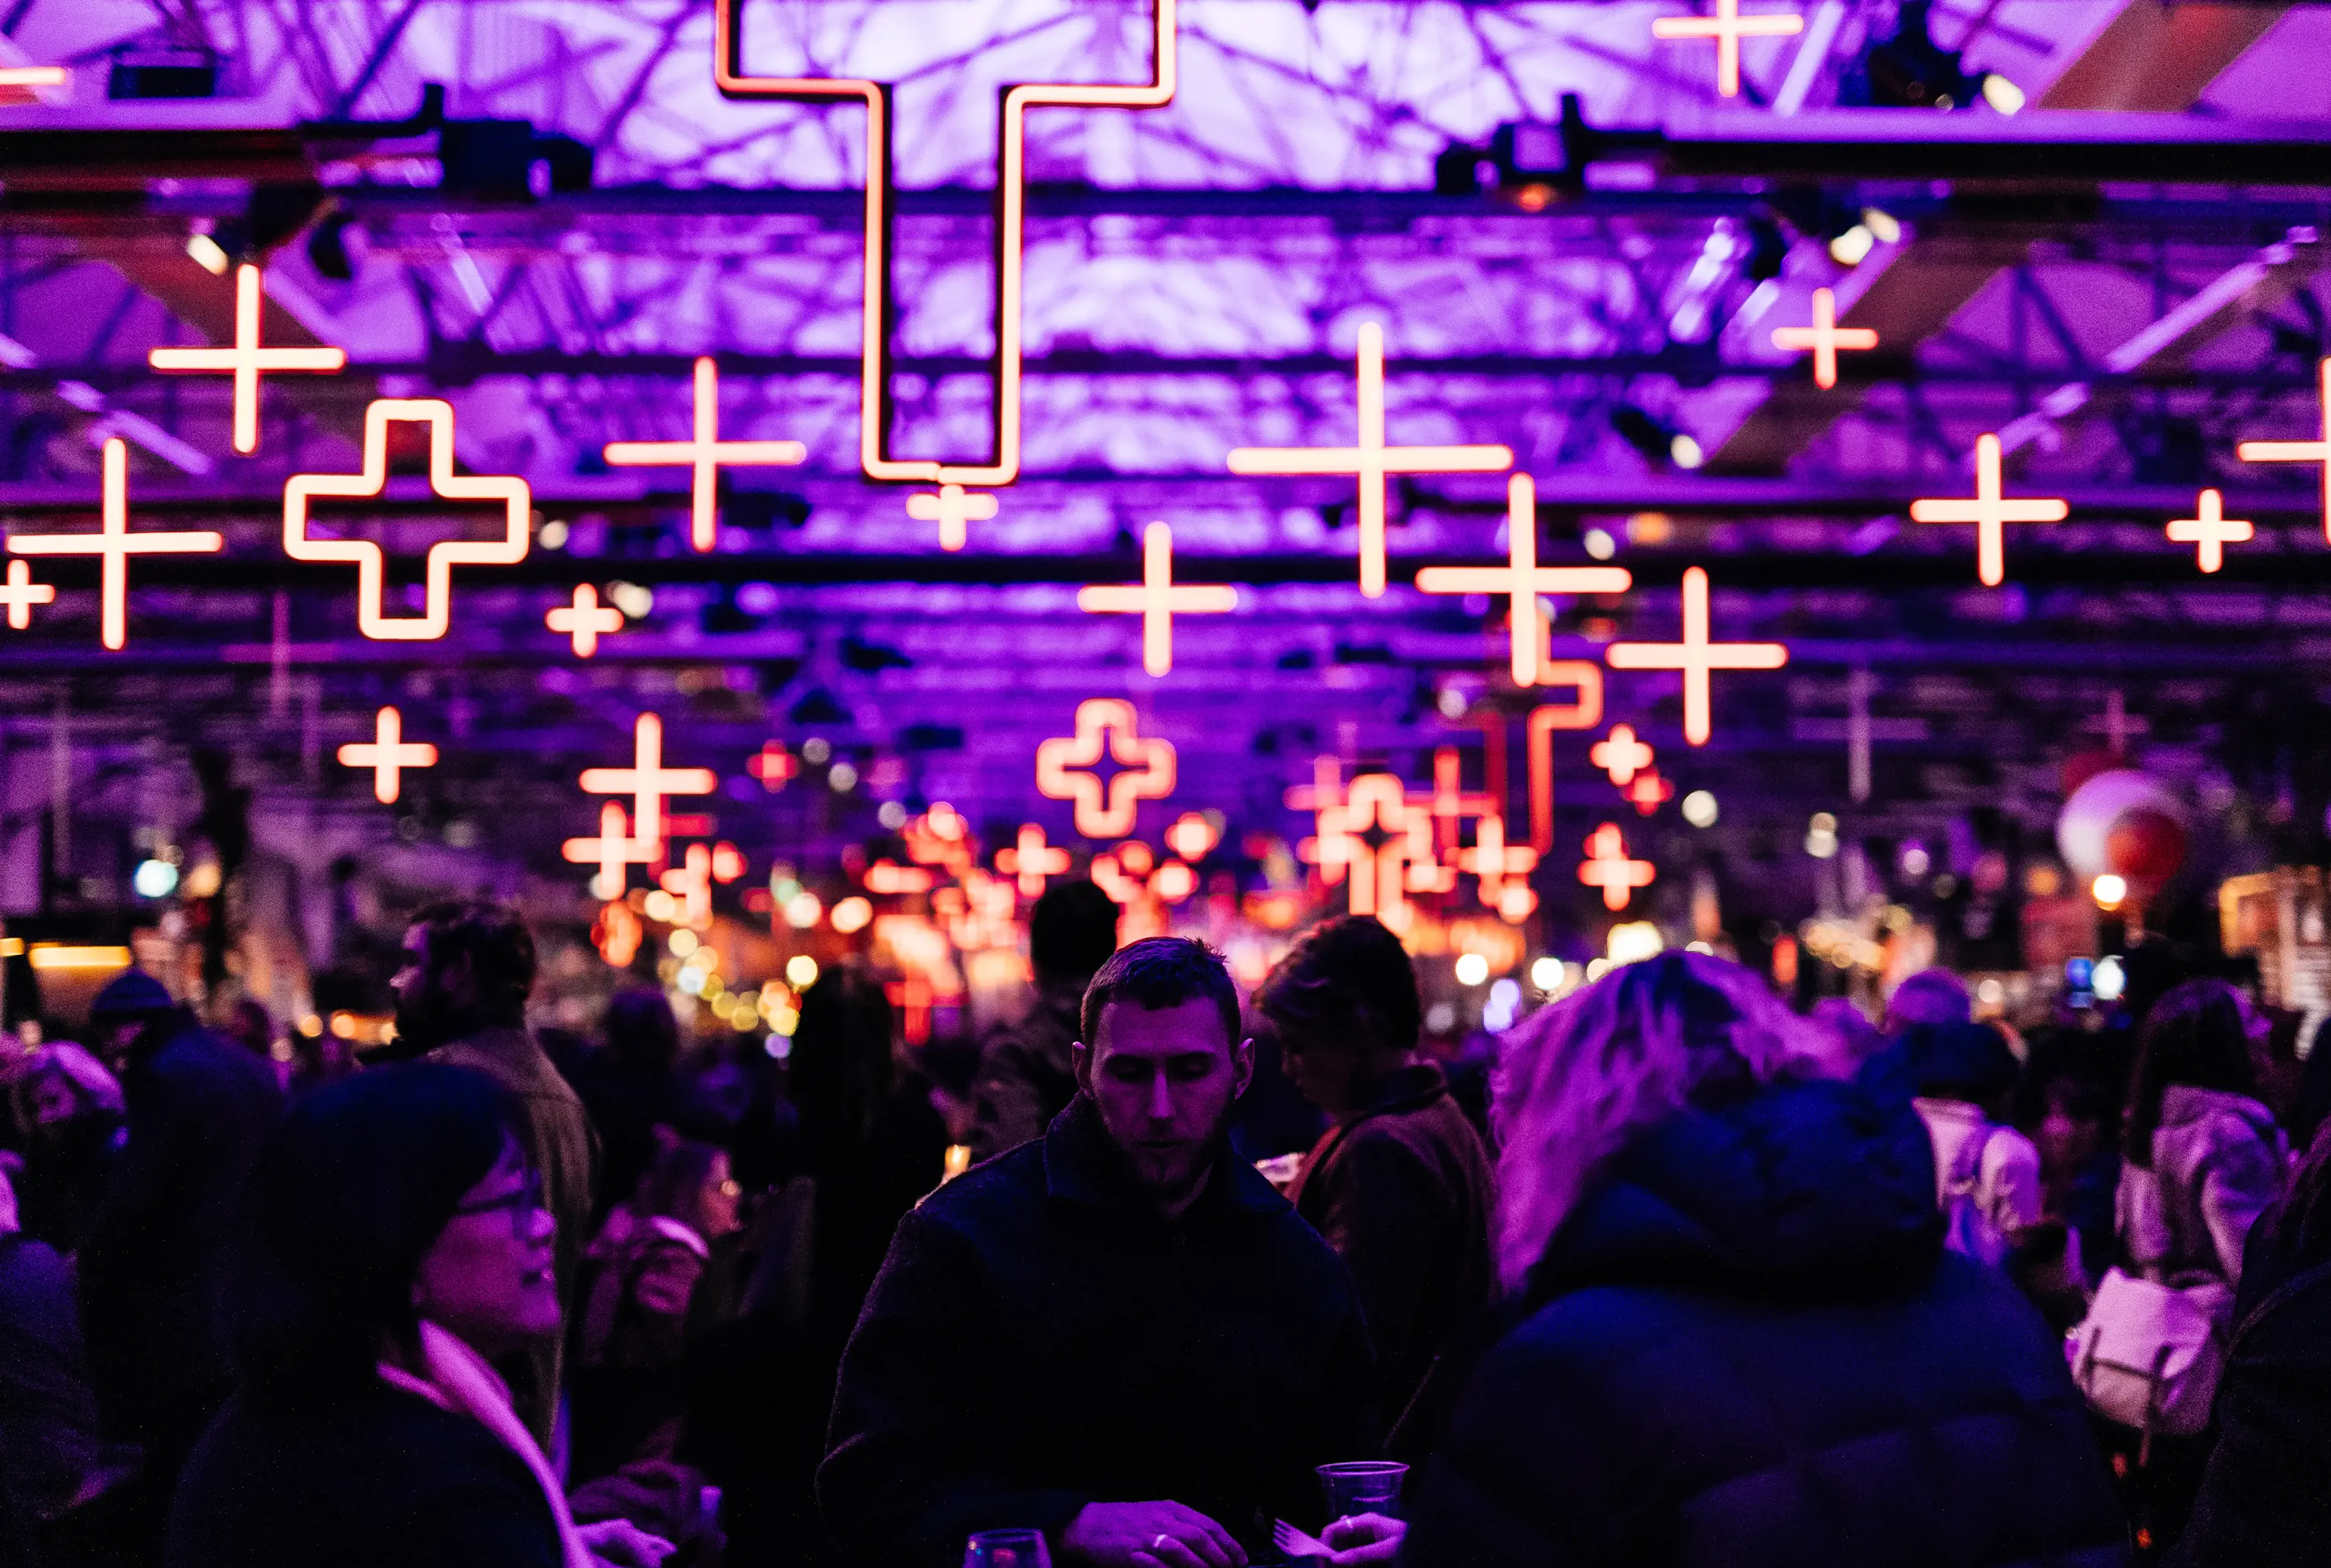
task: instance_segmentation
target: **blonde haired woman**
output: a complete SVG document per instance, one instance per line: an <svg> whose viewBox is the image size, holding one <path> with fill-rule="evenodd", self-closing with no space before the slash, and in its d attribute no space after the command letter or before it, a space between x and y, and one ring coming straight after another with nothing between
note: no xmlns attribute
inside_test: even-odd
<svg viewBox="0 0 2331 1568"><path fill-rule="evenodd" d="M1527 1315L1482 1364L1420 1497L1403 1563L1412 1568L1627 1563L1630 1568L1853 1568L1905 1563L2097 1568L2122 1562L2124 1528L2060 1350L2039 1317L1994 1271L1945 1251L1929 1144L1903 1085L1884 1084L1888 1058L1851 1084L1820 1076L1828 1043L1744 970L1709 956L1678 954L1628 966L1526 1021L1505 1037L1494 1111L1500 1139L1498 1271Z"/></svg>

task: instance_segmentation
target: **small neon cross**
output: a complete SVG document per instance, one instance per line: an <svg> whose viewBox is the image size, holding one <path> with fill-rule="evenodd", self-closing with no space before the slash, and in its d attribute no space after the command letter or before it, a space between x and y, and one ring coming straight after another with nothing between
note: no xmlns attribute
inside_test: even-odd
<svg viewBox="0 0 2331 1568"><path fill-rule="evenodd" d="M1652 23L1652 34L1662 42L1712 38L1717 45L1717 88L1721 97L1737 97L1740 90L1740 39L1751 36L1793 36L1803 31L1803 17L1793 14L1740 17L1736 0L1717 0L1716 16L1707 18L1693 17L1657 18Z"/></svg>
<svg viewBox="0 0 2331 1568"><path fill-rule="evenodd" d="M1589 760L1595 766L1606 771L1613 785L1624 789L1639 774L1651 768L1655 755L1653 748L1639 740L1631 726L1622 723L1613 726L1607 737L1589 749Z"/></svg>
<svg viewBox="0 0 2331 1568"><path fill-rule="evenodd" d="M634 840L627 831L624 810L617 801L603 802L600 834L595 838L571 838L562 843L562 858L572 863L596 863L598 870L592 885L593 895L605 902L621 897L628 879L626 866L634 863L647 863L655 858L656 846Z"/></svg>
<svg viewBox="0 0 2331 1568"><path fill-rule="evenodd" d="M1646 817L1653 815L1660 805L1675 794L1677 787L1670 782L1661 777L1654 768L1638 774L1623 793L1634 805L1640 815Z"/></svg>
<svg viewBox="0 0 2331 1568"><path fill-rule="evenodd" d="M1576 869L1580 883L1601 888L1606 908L1615 912L1628 908L1632 889L1649 886L1656 878L1655 869L1651 862L1630 859L1624 839L1616 824L1605 822L1585 841L1586 860Z"/></svg>
<svg viewBox="0 0 2331 1568"><path fill-rule="evenodd" d="M1812 295L1813 325L1810 328L1782 328L1773 330L1772 340L1776 347L1794 351L1811 350L1813 355L1813 378L1817 387L1832 389L1838 381L1838 350L1873 350L1879 345L1879 333L1868 328L1839 328L1836 324L1835 297L1832 290L1821 287Z"/></svg>
<svg viewBox="0 0 2331 1568"><path fill-rule="evenodd" d="M966 492L961 485L950 482L941 485L937 493L922 492L909 495L905 503L909 516L915 520L939 522L942 550L952 552L963 550L967 539L966 521L985 521L996 517L1000 504L994 495L979 492Z"/></svg>
<svg viewBox="0 0 2331 1568"><path fill-rule="evenodd" d="M2214 489L2203 489L2198 496L2198 518L2173 520L2166 525L2166 536L2170 541L2197 545L2197 565L2203 574L2214 574L2222 567L2224 544L2248 542L2254 537L2255 529L2250 521L2223 518L2222 492Z"/></svg>
<svg viewBox="0 0 2331 1568"><path fill-rule="evenodd" d="M746 771L769 794L780 793L790 780L798 775L801 765L780 741L771 740L746 762Z"/></svg>
<svg viewBox="0 0 2331 1568"><path fill-rule="evenodd" d="M212 530L131 534L128 530L127 446L119 437L107 438L102 451L102 506L100 532L94 535L18 535L8 538L8 551L20 556L92 555L100 557L100 641L106 649L118 651L125 644L127 562L130 555L176 553L216 553L224 548L223 535ZM16 624L12 605L11 622Z"/></svg>
<svg viewBox="0 0 2331 1568"><path fill-rule="evenodd" d="M1384 332L1379 323L1366 322L1359 328L1356 356L1357 442L1350 448L1238 448L1228 455L1229 470L1241 475L1353 475L1358 480L1360 588L1365 597L1380 597L1385 590L1385 480L1389 474L1501 472L1513 466L1513 452L1505 445L1386 446L1384 382Z"/></svg>
<svg viewBox="0 0 2331 1568"><path fill-rule="evenodd" d="M601 607L595 585L585 583L576 587L571 606L550 609L545 615L548 630L570 635L576 656L587 659L595 656L600 636L621 632L626 621L623 612L611 606Z"/></svg>
<svg viewBox="0 0 2331 1568"><path fill-rule="evenodd" d="M658 882L663 890L683 900L681 924L699 930L709 925L711 915L711 887L712 852L707 846L698 843L689 845L680 866L664 870Z"/></svg>
<svg viewBox="0 0 2331 1568"><path fill-rule="evenodd" d="M1979 437L1976 451L1976 496L1972 499L1924 499L1914 501L1909 513L1915 522L1977 525L1978 580L1986 586L1998 586L2003 580L2003 523L2050 523L2062 521L2069 516L2069 504L2061 499L2004 499L2002 496L2002 446L1997 434L1986 432Z"/></svg>
<svg viewBox="0 0 2331 1568"><path fill-rule="evenodd" d="M2241 461L2253 462L2317 462L2323 466L2326 539L2331 539L2331 356L2319 361L2319 401L2322 408L2323 439L2310 442L2242 442L2237 445L2236 455Z"/></svg>
<svg viewBox="0 0 2331 1568"><path fill-rule="evenodd" d="M1509 565L1506 567L1427 567L1418 573L1414 583L1421 592L1438 594L1507 594L1510 602L1511 672L1517 687L1527 688L1536 684L1542 660L1537 600L1540 594L1622 593L1632 586L1632 574L1620 567L1541 567L1537 565L1537 519L1534 480L1527 474L1515 474L1508 481L1508 523Z"/></svg>
<svg viewBox="0 0 2331 1568"><path fill-rule="evenodd" d="M1175 613L1215 613L1234 611L1239 601L1235 588L1225 586L1176 586L1173 582L1171 530L1164 522L1152 522L1144 533L1144 581L1139 586L1089 586L1079 589L1078 607L1090 613L1139 613L1143 618L1143 660L1146 673L1161 678L1172 669L1172 618Z"/></svg>
<svg viewBox="0 0 2331 1568"><path fill-rule="evenodd" d="M1775 642L1717 643L1709 641L1708 577L1703 567L1688 567L1682 579L1682 637L1678 643L1614 642L1605 650L1605 661L1611 668L1632 670L1679 670L1683 675L1684 736L1690 746L1706 745L1712 731L1709 673L1716 670L1770 670L1784 667L1789 656L1785 645Z"/></svg>
<svg viewBox="0 0 2331 1568"><path fill-rule="evenodd" d="M392 804L400 797L401 770L435 765L440 755L433 744L403 742L401 712L394 706L385 706L376 712L375 742L345 744L337 750L338 760L345 766L373 769L376 799L382 804Z"/></svg>
<svg viewBox="0 0 2331 1568"><path fill-rule="evenodd" d="M662 765L663 727L658 714L642 713L635 723L635 757L632 768L585 768L578 779L585 793L634 795L635 836L644 844L660 844L665 831L663 804L666 795L693 795L711 794L718 782L712 771L699 768L667 768Z"/></svg>
<svg viewBox="0 0 2331 1568"><path fill-rule="evenodd" d="M52 585L31 584L29 563L19 559L10 561L5 587L0 589L0 602L6 604L8 624L15 631L30 627L32 605L53 603L57 592Z"/></svg>
<svg viewBox="0 0 2331 1568"><path fill-rule="evenodd" d="M1072 737L1049 737L1039 744L1036 758L1037 787L1044 797L1073 801L1076 832L1089 839L1118 838L1133 831L1140 799L1170 797L1176 781L1175 749L1165 739L1140 737L1134 705L1120 698L1093 698L1078 705ZM1105 781L1095 768L1101 759L1105 740L1109 758L1121 770Z"/></svg>
<svg viewBox="0 0 2331 1568"><path fill-rule="evenodd" d="M258 442L260 377L264 374L288 372L336 373L346 367L347 355L339 347L261 347L262 272L258 266L247 263L237 268L235 341L232 347L157 347L148 352L149 367L166 373L230 373L233 376L232 445L238 453L251 454Z"/></svg>
<svg viewBox="0 0 2331 1568"><path fill-rule="evenodd" d="M614 442L603 447L604 461L614 466L687 466L692 470L690 545L699 552L712 551L717 542L716 502L718 470L721 466L789 466L802 463L807 456L805 445L796 441L720 441L718 436L718 375L715 359L706 355L695 360L693 381L693 434L690 440L676 442Z"/></svg>
<svg viewBox="0 0 2331 1568"><path fill-rule="evenodd" d="M1030 822L1020 827L1015 846L998 851L995 862L998 872L1015 878L1021 894L1033 899L1043 893L1048 877L1065 874L1070 870L1071 859L1067 850L1048 846L1042 826Z"/></svg>
<svg viewBox="0 0 2331 1568"><path fill-rule="evenodd" d="M1526 918L1536 900L1523 878L1535 870L1539 857L1535 850L1526 845L1508 846L1505 841L1502 818L1495 813L1483 814L1476 829L1476 845L1459 853L1459 865L1478 877L1480 902L1511 922Z"/></svg>

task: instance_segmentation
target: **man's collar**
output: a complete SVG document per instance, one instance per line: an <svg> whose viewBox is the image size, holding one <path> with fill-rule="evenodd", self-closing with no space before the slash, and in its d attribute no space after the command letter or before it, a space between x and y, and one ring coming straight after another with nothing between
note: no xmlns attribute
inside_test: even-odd
<svg viewBox="0 0 2331 1568"><path fill-rule="evenodd" d="M1043 1154L1048 1199L1085 1208L1164 1221L1134 1174L1131 1164L1108 1132L1090 1097L1080 1091L1051 1123L1045 1135ZM1263 1178L1236 1155L1225 1139L1213 1163L1204 1192L1180 1220L1186 1221L1201 1215L1267 1211L1285 1202Z"/></svg>

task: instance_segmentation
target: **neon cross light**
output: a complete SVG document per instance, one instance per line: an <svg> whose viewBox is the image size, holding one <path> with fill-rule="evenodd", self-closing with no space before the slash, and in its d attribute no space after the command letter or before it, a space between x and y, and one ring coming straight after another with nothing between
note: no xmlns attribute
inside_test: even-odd
<svg viewBox="0 0 2331 1568"><path fill-rule="evenodd" d="M1641 772L1652 766L1654 749L1639 740L1631 726L1622 723L1613 726L1607 737L1589 749L1589 759L1594 765L1605 771L1613 785L1624 789Z"/></svg>
<svg viewBox="0 0 2331 1568"><path fill-rule="evenodd" d="M1161 678L1172 670L1172 618L1175 613L1219 613L1237 609L1237 590L1228 586L1176 586L1173 582L1171 530L1165 522L1152 522L1144 533L1144 580L1138 586L1086 586L1078 591L1078 607L1089 613L1140 614L1143 618L1143 661L1146 674Z"/></svg>
<svg viewBox="0 0 2331 1568"><path fill-rule="evenodd" d="M1416 587L1424 593L1441 594L1507 594L1510 603L1511 675L1518 688L1536 685L1540 666L1540 636L1536 598L1541 594L1622 593L1632 586L1632 574L1620 567L1541 567L1537 565L1537 518L1534 480L1527 474L1514 474L1508 480L1508 522L1509 564L1508 567L1427 567L1416 574Z"/></svg>
<svg viewBox="0 0 2331 1568"><path fill-rule="evenodd" d="M1797 14L1739 16L1736 0L1717 0L1716 15L1708 18L1691 17L1657 18L1652 23L1653 36L1663 41L1715 39L1717 48L1717 90L1725 98L1736 97L1740 90L1740 39L1750 36L1791 36L1801 33L1804 21Z"/></svg>
<svg viewBox="0 0 2331 1568"><path fill-rule="evenodd" d="M1073 801L1076 832L1089 839L1120 838L1133 830L1140 800L1170 797L1176 781L1175 749L1165 739L1140 737L1134 705L1119 698L1093 698L1078 705L1072 736L1047 738L1040 743L1035 761L1038 792L1048 798ZM1121 770L1105 782L1095 767L1101 760L1105 739L1109 758Z"/></svg>
<svg viewBox="0 0 2331 1568"><path fill-rule="evenodd" d="M1463 817L1483 818L1498 814L1501 803L1489 793L1467 794L1461 788L1461 754L1454 745L1436 747L1433 759L1433 785L1431 808L1435 822L1437 849L1443 855L1453 858Z"/></svg>
<svg viewBox="0 0 2331 1568"><path fill-rule="evenodd" d="M1042 895L1048 877L1065 874L1070 870L1071 859L1067 850L1048 846L1042 826L1027 822L1019 828L1015 845L998 851L995 860L997 871L1016 879L1019 890L1023 896L1032 898Z"/></svg>
<svg viewBox="0 0 2331 1568"><path fill-rule="evenodd" d="M309 562L354 562L359 569L358 622L365 637L386 641L428 641L443 637L451 625L451 569L457 565L514 565L525 559L529 546L530 491L526 480L513 476L457 476L452 472L454 413L451 404L440 399L379 399L366 406L361 470L357 474L301 474L287 480L284 490L284 548L293 559ZM384 613L385 556L380 545L366 539L311 540L306 535L310 498L361 499L382 495L386 484L388 431L390 422L425 423L430 430L429 474L432 494L448 500L503 502L505 513L503 537L500 540L442 540L432 546L426 556L424 611L419 617L389 617Z"/></svg>
<svg viewBox="0 0 2331 1568"><path fill-rule="evenodd" d="M1709 672L1716 670L1770 670L1784 667L1789 655L1784 645L1775 642L1717 643L1709 641L1708 577L1703 567L1688 567L1682 581L1682 637L1678 643L1614 642L1605 650L1605 661L1611 668L1629 670L1679 670L1683 675L1683 730L1688 745L1706 745L1712 731Z"/></svg>
<svg viewBox="0 0 2331 1568"><path fill-rule="evenodd" d="M662 763L663 726L658 714L642 713L635 722L635 757L631 768L595 767L584 770L577 781L585 793L634 795L635 834L642 844L658 845L665 835L663 802L667 796L710 794L718 781L710 770L699 768L666 768Z"/></svg>
<svg viewBox="0 0 2331 1568"><path fill-rule="evenodd" d="M1322 755L1314 758L1312 784L1291 786L1282 794L1287 809L1315 814L1314 854L1330 833L1331 813L1345 804L1339 758ZM1340 860L1331 861L1323 856L1318 859L1324 879L1330 883L1340 880L1345 868Z"/></svg>
<svg viewBox="0 0 2331 1568"><path fill-rule="evenodd" d="M746 772L759 783L767 794L780 793L788 782L800 773L800 764L781 742L770 740L746 763Z"/></svg>
<svg viewBox="0 0 2331 1568"><path fill-rule="evenodd" d="M1023 340L1022 289L1026 169L1025 127L1027 110L1039 107L1150 109L1171 103L1176 90L1176 0L1156 0L1153 81L1140 85L1024 84L1010 87L1002 95L996 196L997 284L994 457L986 463L965 465L889 457L890 274L887 244L893 180L888 87L862 79L748 76L743 72L741 32L736 15L744 0L715 0L715 86L725 97L815 102L857 100L866 109L865 282L862 305L861 462L869 479L996 487L1015 481L1021 465Z"/></svg>
<svg viewBox="0 0 2331 1568"><path fill-rule="evenodd" d="M1823 390L1835 388L1838 377L1837 352L1842 350L1873 350L1879 345L1879 333L1868 328L1839 328L1836 324L1835 297L1832 290L1821 287L1812 295L1813 325L1810 328L1782 328L1774 329L1771 339L1776 347L1794 351L1810 350L1813 356L1813 380Z"/></svg>
<svg viewBox="0 0 2331 1568"><path fill-rule="evenodd" d="M602 607L599 603L595 587L588 583L576 586L571 605L551 609L546 614L546 625L549 630L571 636L573 651L577 657L587 659L595 656L600 636L621 632L626 621L623 612L611 606Z"/></svg>
<svg viewBox="0 0 2331 1568"><path fill-rule="evenodd" d="M224 549L223 535L208 530L132 534L128 531L127 446L119 437L109 437L103 444L101 464L101 528L98 534L16 535L8 538L8 550L14 555L47 556L85 555L100 557L100 641L107 650L119 651L125 644L126 630L127 563L130 555L214 553ZM10 623L18 624L13 604ZM12 569L10 584L18 582Z"/></svg>
<svg viewBox="0 0 2331 1568"><path fill-rule="evenodd" d="M58 87L65 85L70 80L69 69L60 66L20 66L0 67L0 90L27 90L43 87Z"/></svg>
<svg viewBox="0 0 2331 1568"><path fill-rule="evenodd" d="M2204 489L2199 494L2196 518L2174 520L2165 525L2166 538L2174 542L2197 545L2197 565L2203 574L2214 574L2222 567L2225 544L2249 542L2255 535L2250 521L2223 518L2222 492L2214 489Z"/></svg>
<svg viewBox="0 0 2331 1568"><path fill-rule="evenodd" d="M1646 817L1655 814L1660 806L1675 794L1676 786L1652 768L1639 773L1622 793L1634 805L1640 815Z"/></svg>
<svg viewBox="0 0 2331 1568"><path fill-rule="evenodd" d="M235 338L233 347L158 347L149 350L149 367L166 373L227 373L233 375L232 445L239 454L254 452L259 434L258 389L262 374L289 372L333 373L345 368L346 352L338 347L261 347L262 271L247 262L237 268Z"/></svg>
<svg viewBox="0 0 2331 1568"><path fill-rule="evenodd" d="M802 463L807 455L804 444L791 440L720 441L718 434L718 372L713 357L706 356L696 358L693 375L693 434L689 441L607 442L603 449L604 460L614 466L687 466L692 470L690 541L695 551L710 552L717 543L717 478L720 466L789 466Z"/></svg>
<svg viewBox="0 0 2331 1568"><path fill-rule="evenodd" d="M1494 813L1485 814L1477 825L1475 847L1460 852L1459 864L1478 878L1480 902L1513 923L1527 917L1537 901L1525 879L1537 866L1538 853L1529 847L1505 843L1503 818Z"/></svg>
<svg viewBox="0 0 2331 1568"><path fill-rule="evenodd" d="M599 867L590 890L603 901L621 898L628 877L626 867L633 863L648 863L657 857L657 846L633 839L627 831L624 812L619 802L610 801L602 803L600 834L595 838L575 838L563 841L562 855L569 863L595 863Z"/></svg>
<svg viewBox="0 0 2331 1568"><path fill-rule="evenodd" d="M2062 521L2069 516L2069 504L2061 499L2004 499L2002 495L2002 446L1997 434L1987 432L1979 437L1976 449L1976 495L1972 499L1923 499L1913 501L1909 514L1915 522L1977 525L1978 580L1986 586L1998 586L2003 580L2003 523L2048 523Z"/></svg>
<svg viewBox="0 0 2331 1568"><path fill-rule="evenodd" d="M985 521L997 516L999 502L990 494L966 491L960 484L948 483L941 485L937 492L917 492L907 497L906 508L909 518L920 521L937 521L940 527L940 541L943 550L953 552L963 550L967 539L966 521Z"/></svg>
<svg viewBox="0 0 2331 1568"><path fill-rule="evenodd" d="M401 711L392 705L379 708L376 720L376 737L373 743L349 743L338 747L337 759L345 766L373 769L376 799L382 804L392 804L399 799L401 770L433 766L439 760L439 751L433 745L403 741Z"/></svg>
<svg viewBox="0 0 2331 1568"><path fill-rule="evenodd" d="M1543 856L1554 851L1554 765L1552 738L1553 732L1590 730L1600 724L1604 704L1602 667L1586 660L1562 660L1548 666L1540 684L1575 686L1577 699L1570 704L1543 704L1531 710L1527 726L1531 845Z"/></svg>
<svg viewBox="0 0 2331 1568"><path fill-rule="evenodd" d="M1616 912L1626 908L1631 900L1632 889L1649 886L1656 878L1655 869L1651 862L1630 859L1624 839L1616 824L1607 822L1600 825L1585 841L1586 859L1576 869L1580 883L1601 888L1606 909Z"/></svg>
<svg viewBox="0 0 2331 1568"><path fill-rule="evenodd" d="M690 928L702 929L710 923L712 853L707 846L699 843L689 845L680 866L665 870L658 880L661 889L683 900L681 923Z"/></svg>
<svg viewBox="0 0 2331 1568"><path fill-rule="evenodd" d="M1357 444L1348 448L1237 448L1227 456L1230 471L1244 475L1354 475L1358 480L1360 584L1364 596L1378 597L1385 591L1385 479L1391 474L1505 471L1514 464L1513 452L1505 445L1396 446L1385 445L1383 328L1373 321L1360 325L1357 344Z"/></svg>
<svg viewBox="0 0 2331 1568"><path fill-rule="evenodd" d="M1408 803L1402 781L1386 774L1367 774L1352 781L1345 805L1325 810L1317 851L1323 871L1332 863L1350 871L1349 909L1353 915L1374 915L1395 931L1404 928L1412 915L1404 895L1409 887L1422 890L1439 886L1439 867L1433 852L1432 812Z"/></svg>
<svg viewBox="0 0 2331 1568"><path fill-rule="evenodd" d="M52 585L31 584L29 564L20 559L10 561L5 588L0 588L0 602L6 604L8 624L15 631L30 627L32 605L53 603L57 592Z"/></svg>
<svg viewBox="0 0 2331 1568"><path fill-rule="evenodd" d="M2322 440L2305 442L2243 442L2237 444L2236 454L2241 461L2253 462L2314 462L2322 464L2326 536L2331 539L2331 356L2318 362L2319 398L2323 424Z"/></svg>

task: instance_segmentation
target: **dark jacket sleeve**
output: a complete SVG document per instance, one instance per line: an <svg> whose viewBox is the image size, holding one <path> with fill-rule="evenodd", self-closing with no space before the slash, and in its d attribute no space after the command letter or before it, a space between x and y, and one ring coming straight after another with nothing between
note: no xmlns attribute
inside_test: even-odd
<svg viewBox="0 0 2331 1568"><path fill-rule="evenodd" d="M1024 1485L982 1469L981 1425L994 1413L984 1395L980 1345L983 1312L974 1250L953 1229L918 1209L903 1219L842 1358L825 1459L816 1477L819 1506L847 1561L874 1568L956 1568L968 1535L982 1529L1018 1527L1054 1530L1067 1524L1090 1498L1072 1491Z"/></svg>
<svg viewBox="0 0 2331 1568"><path fill-rule="evenodd" d="M1392 1378L1386 1392L1403 1399L1424 1367L1404 1364L1414 1357L1418 1321L1434 1288L1446 1286L1421 1264L1444 1250L1440 1242L1451 1222L1444 1197L1417 1153L1397 1137L1361 1136L1338 1151L1318 1229L1349 1269L1370 1337ZM1400 1411L1387 1410L1384 1417L1396 1420Z"/></svg>

